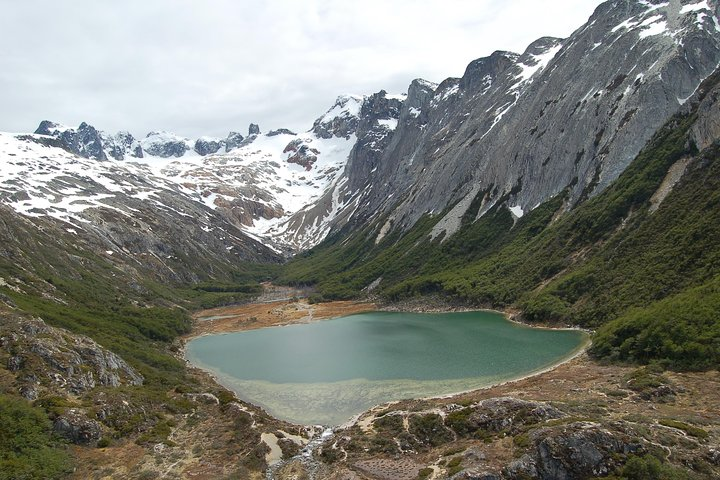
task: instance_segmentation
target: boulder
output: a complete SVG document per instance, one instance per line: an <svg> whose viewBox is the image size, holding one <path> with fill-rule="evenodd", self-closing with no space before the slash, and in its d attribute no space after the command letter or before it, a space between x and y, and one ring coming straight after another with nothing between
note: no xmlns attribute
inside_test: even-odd
<svg viewBox="0 0 720 480"><path fill-rule="evenodd" d="M53 424L53 429L57 434L73 443L81 445L96 445L102 436L102 430L101 426L97 421L89 419L81 411L71 408L68 412L56 418Z"/></svg>

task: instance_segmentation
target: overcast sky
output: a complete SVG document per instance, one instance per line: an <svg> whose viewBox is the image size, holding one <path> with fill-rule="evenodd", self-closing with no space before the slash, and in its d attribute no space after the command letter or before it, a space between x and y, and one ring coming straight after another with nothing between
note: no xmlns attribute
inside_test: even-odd
<svg viewBox="0 0 720 480"><path fill-rule="evenodd" d="M203 135L225 136L230 129L245 133L250 122L260 123L262 131L282 127L305 131L343 93L369 94L384 89L392 93L406 92L411 79L419 77L438 82L450 76L461 76L468 62L498 50L522 52L529 43L542 35L566 37L585 22L601 0L370 0L0 0L0 131L32 132L44 118L76 127L83 120L105 131L127 130L139 137L151 130L167 130L191 137Z"/></svg>

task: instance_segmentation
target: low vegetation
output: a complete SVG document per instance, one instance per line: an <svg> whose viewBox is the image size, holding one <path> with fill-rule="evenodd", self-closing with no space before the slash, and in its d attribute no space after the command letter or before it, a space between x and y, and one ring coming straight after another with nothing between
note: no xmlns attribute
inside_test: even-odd
<svg viewBox="0 0 720 480"><path fill-rule="evenodd" d="M43 409L30 406L27 401L8 395L0 394L0 480L15 480L45 478L58 478L71 471L71 465L70 458L63 444L53 436L50 422L46 413Z"/></svg>

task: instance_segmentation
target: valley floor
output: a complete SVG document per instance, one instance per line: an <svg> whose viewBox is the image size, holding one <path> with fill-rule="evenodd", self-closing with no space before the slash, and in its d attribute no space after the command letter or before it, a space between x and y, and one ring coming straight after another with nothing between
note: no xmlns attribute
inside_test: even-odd
<svg viewBox="0 0 720 480"><path fill-rule="evenodd" d="M564 454L571 455L572 447L566 452L559 445L574 441L591 445L594 437L582 437L600 432L622 447L614 453L596 445L604 459L598 473L613 473L619 454L625 455L637 447L637 456L658 455L670 464L688 467L710 478L720 473L720 372L688 373L655 372L647 368L600 364L583 353L551 370L516 381L447 398L403 401L377 407L361 415L356 421L337 430L335 437L314 453L324 463L308 465L305 458L288 458L274 469L273 478L358 479L447 478L464 470L468 475L483 473L496 476L462 476L457 478L518 478L534 469L543 479L542 469L559 467L543 465L540 444L551 438L559 450L550 453L561 459ZM288 300L219 308L196 313L194 332L184 340L201 335L245 330L313 321L379 309L376 304L360 302L334 302L315 304L293 298ZM497 411L504 411L508 417L500 420L500 426L476 421L466 425L468 419L497 415ZM549 418L517 418L517 411L543 411L548 408L556 412ZM498 409L490 404L499 400L511 406ZM422 428L423 423L438 423L430 430Z"/></svg>

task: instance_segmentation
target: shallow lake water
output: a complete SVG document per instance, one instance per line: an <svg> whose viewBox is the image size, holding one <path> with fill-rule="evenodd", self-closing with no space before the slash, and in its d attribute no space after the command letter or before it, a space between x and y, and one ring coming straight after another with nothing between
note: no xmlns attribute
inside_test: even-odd
<svg viewBox="0 0 720 480"><path fill-rule="evenodd" d="M483 387L524 376L551 367L577 352L587 342L587 335L581 331L536 329L510 322L501 314L490 312L474 312L431 314L372 312L319 322L200 337L188 343L185 355L192 363L213 373L222 384L236 392L241 399L263 407L275 417L302 424L339 425L372 406L394 400L444 395Z"/></svg>

